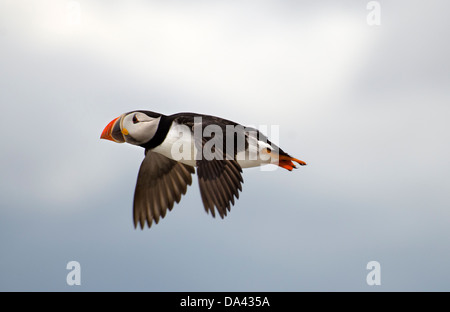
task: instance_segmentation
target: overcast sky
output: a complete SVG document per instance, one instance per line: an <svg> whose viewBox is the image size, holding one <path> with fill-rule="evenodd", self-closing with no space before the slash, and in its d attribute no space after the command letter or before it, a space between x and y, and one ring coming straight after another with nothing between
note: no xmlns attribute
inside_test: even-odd
<svg viewBox="0 0 450 312"><path fill-rule="evenodd" d="M16 1L0 1L0 102L2 107L0 170L0 291L129 291L450 291L450 124L449 1L381 1L381 25L370 26L367 22L367 1ZM166 114L188 111L220 116L249 126L279 126L279 144L286 152L309 163L296 171L245 169L242 194L226 219L214 219L203 210L196 177L180 203L152 229L135 230L132 221L132 202L137 173L145 152L141 148L98 139L107 123L122 113L140 108ZM366 281L368 261L378 261L381 266L381 286L369 286ZM78 261L81 266L81 286L67 286L67 262Z"/></svg>

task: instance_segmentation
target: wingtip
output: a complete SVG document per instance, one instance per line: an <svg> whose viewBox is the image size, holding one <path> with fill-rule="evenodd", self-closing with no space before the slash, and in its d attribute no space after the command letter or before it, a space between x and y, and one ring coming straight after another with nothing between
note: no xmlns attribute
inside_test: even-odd
<svg viewBox="0 0 450 312"><path fill-rule="evenodd" d="M139 227L142 231L143 229L144 228L142 224L140 222L139 224L135 222L134 224L134 228L136 231Z"/></svg>

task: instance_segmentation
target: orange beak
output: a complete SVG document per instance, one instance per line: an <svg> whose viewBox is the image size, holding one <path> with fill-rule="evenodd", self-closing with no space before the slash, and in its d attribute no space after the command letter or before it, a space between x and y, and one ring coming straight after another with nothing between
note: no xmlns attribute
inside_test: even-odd
<svg viewBox="0 0 450 312"><path fill-rule="evenodd" d="M120 126L120 118L123 116L119 116L110 122L104 129L102 133L100 138L108 140L119 143L124 143L125 139L121 131Z"/></svg>

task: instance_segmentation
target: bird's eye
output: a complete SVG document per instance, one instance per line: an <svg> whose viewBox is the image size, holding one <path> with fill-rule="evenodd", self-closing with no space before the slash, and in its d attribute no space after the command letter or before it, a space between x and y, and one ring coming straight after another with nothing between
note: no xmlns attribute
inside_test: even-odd
<svg viewBox="0 0 450 312"><path fill-rule="evenodd" d="M269 153L271 153L272 150L270 148L266 148L266 152Z"/></svg>
<svg viewBox="0 0 450 312"><path fill-rule="evenodd" d="M135 124L139 122L139 120L137 118L136 113L133 117L132 122L133 120L133 124Z"/></svg>

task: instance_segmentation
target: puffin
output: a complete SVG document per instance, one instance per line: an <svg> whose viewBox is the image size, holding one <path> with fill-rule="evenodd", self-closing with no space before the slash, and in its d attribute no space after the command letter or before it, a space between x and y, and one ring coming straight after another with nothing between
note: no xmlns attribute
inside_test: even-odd
<svg viewBox="0 0 450 312"><path fill-rule="evenodd" d="M145 148L145 156L139 168L133 202L133 217L134 227L144 229L146 225L150 228L154 222L156 224L166 216L167 210L171 211L175 203L179 203L188 186L192 184L192 176L197 172L201 198L205 211L213 217L217 214L223 219L239 197L243 182L242 169L272 164L290 171L297 168L294 162L304 167L305 162L291 156L269 140L263 133L252 127L246 127L232 121L214 116L188 112L166 115L146 110L137 110L123 114L109 122L102 132L100 138L118 143L127 143Z"/></svg>

